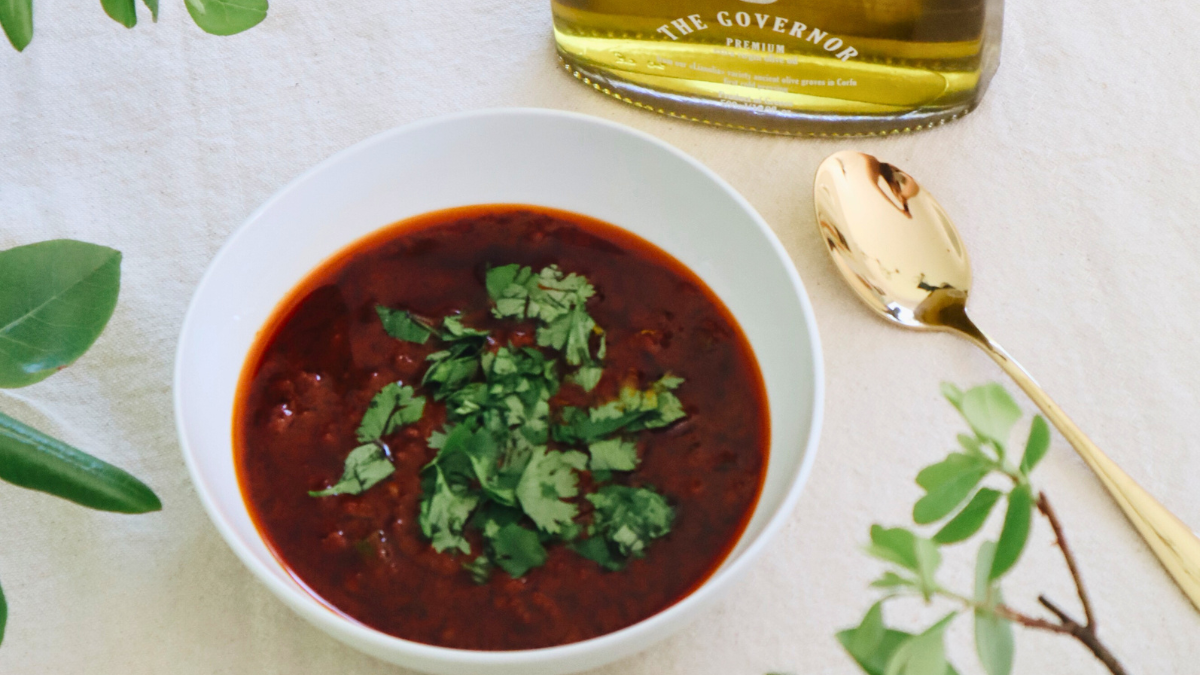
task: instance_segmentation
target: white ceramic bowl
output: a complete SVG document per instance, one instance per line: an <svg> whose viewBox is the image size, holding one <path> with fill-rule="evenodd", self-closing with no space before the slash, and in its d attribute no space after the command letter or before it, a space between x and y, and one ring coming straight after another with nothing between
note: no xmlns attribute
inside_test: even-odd
<svg viewBox="0 0 1200 675"><path fill-rule="evenodd" d="M814 458L823 402L822 362L814 318L801 281L783 248L761 217L728 184L693 159L651 136L602 120L558 111L524 109L475 112L420 122L377 135L329 159L292 182L256 211L217 254L197 289L183 324L175 369L175 409L181 444L195 487L215 525L237 555L270 590L304 618L336 638L382 660L437 674L554 675L596 667L639 651L683 626L741 575L791 513ZM447 649L395 638L334 614L292 580L261 539L247 511L235 475L231 437L234 394L243 362L258 332L280 300L316 266L344 247L383 226L423 213L458 206L492 203L526 203L572 211L620 225L666 250L700 275L734 313L755 351L766 382L771 416L770 460L764 488L751 521L732 554L709 580L684 600L631 627L579 643L528 651L490 652Z"/></svg>

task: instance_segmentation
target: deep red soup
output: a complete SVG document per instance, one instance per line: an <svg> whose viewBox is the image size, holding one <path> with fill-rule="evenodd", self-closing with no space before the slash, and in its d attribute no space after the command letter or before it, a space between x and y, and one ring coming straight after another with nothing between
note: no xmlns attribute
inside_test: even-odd
<svg viewBox="0 0 1200 675"><path fill-rule="evenodd" d="M769 424L765 387L752 351L732 315L697 276L657 247L611 225L573 214L525 206L485 206L444 211L401 222L352 245L315 271L282 303L261 333L242 373L233 425L236 464L244 497L259 531L291 574L334 611L389 634L427 644L475 650L510 650L548 647L596 637L636 623L681 600L715 571L739 538L757 502L767 466ZM365 407L385 383L420 383L428 355L439 347L394 339L385 332L374 309L379 303L433 318L460 312L464 324L494 331L488 349L528 340L528 330L491 316L485 278L488 268L513 263L539 268L552 264L587 277L597 290L586 306L608 339L604 375L592 392L567 383L550 399L551 406L592 406L617 398L621 379L649 382L669 372L686 380L677 393L688 416L670 425L639 434L637 470L612 479L622 484L654 486L675 510L673 528L621 571L610 571L562 546L548 546L545 564L516 579L498 570L480 585L462 567L470 557L453 551L435 552L418 523L422 468L437 454L425 440L446 421L446 406L431 399L422 418L386 439L396 472L362 494L315 498L308 495L338 480ZM587 522L590 505L579 497L580 519Z"/></svg>

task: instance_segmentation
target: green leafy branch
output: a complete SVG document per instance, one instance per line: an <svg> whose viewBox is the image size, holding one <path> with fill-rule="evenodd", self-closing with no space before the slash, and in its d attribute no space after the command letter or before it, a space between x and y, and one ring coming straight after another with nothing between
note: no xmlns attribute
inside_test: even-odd
<svg viewBox="0 0 1200 675"><path fill-rule="evenodd" d="M888 563L890 568L871 585L884 592L884 597L871 607L859 626L839 632L838 640L868 675L957 675L945 656L944 630L963 610L973 615L976 652L987 675L1011 675L1015 648L1012 624L1070 636L1084 644L1114 675L1125 675L1124 669L1097 636L1095 616L1076 561L1066 541L1060 521L1045 494L1035 489L1029 476L1050 447L1050 429L1043 418L1035 415L1020 460L1009 455L1007 444L1012 428L1022 415L1018 406L1000 384L988 384L963 392L952 385L943 385L943 393L970 425L972 433L957 435L961 450L922 470L915 480L926 493L913 507L913 521L920 526L942 525L928 538L907 529L872 525L867 553ZM1031 616L1007 605L999 582L1015 566L1026 546L1035 510L1048 520L1075 583L1084 612L1084 621L1076 620L1043 595L1037 599L1054 617L1050 619ZM1004 518L998 540L982 542L976 557L974 593L968 594L947 589L936 578L942 559L942 548L964 542L978 533L1001 501L1005 501ZM929 603L938 597L962 606L920 633L910 633L885 626L883 608L887 601L902 597L918 597ZM997 488L982 485L991 476Z"/></svg>
<svg viewBox="0 0 1200 675"><path fill-rule="evenodd" d="M0 388L17 388L34 384L70 365L92 346L112 315L119 292L121 253L110 248L71 240L54 240L0 251ZM152 490L136 478L122 470L0 413L0 478L15 485L52 494L90 508L121 513L144 513L161 509L161 503ZM7 616L6 600L0 591L0 639L2 643Z"/></svg>
<svg viewBox="0 0 1200 675"><path fill-rule="evenodd" d="M186 9L196 24L203 30L211 34L224 36L239 33L256 25L265 19L268 9L268 0L185 0ZM0 24L13 47L18 51L23 51L33 38L33 13L32 0L0 0ZM136 0L101 0L101 6L108 16L127 28L133 28L137 23L137 13ZM158 21L159 0L143 0L154 22Z"/></svg>

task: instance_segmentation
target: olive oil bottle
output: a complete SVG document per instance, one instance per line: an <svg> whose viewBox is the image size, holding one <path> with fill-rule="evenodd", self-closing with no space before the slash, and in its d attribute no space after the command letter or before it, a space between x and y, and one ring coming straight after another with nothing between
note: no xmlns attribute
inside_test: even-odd
<svg viewBox="0 0 1200 675"><path fill-rule="evenodd" d="M631 104L665 114L735 128L787 134L818 135L881 133L929 128L967 113L979 103L998 64L1003 0L551 0L557 49L567 70L586 84Z"/></svg>

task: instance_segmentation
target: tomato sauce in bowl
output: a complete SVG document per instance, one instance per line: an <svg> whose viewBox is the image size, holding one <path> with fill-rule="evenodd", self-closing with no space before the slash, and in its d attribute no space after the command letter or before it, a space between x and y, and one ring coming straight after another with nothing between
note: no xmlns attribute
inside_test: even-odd
<svg viewBox="0 0 1200 675"><path fill-rule="evenodd" d="M526 206L481 206L438 212L393 225L349 247L314 272L281 304L261 334L243 369L234 414L235 463L243 496L262 537L291 575L332 610L388 634L422 643L469 650L533 649L580 641L631 626L680 600L706 580L732 550L753 513L767 468L769 417L764 381L748 342L731 314L700 278L662 250L620 228L574 214ZM551 408L594 406L618 397L623 381L649 382L669 373L685 380L677 393L688 416L671 425L638 434L639 467L614 481L632 486L653 486L675 509L671 531L619 571L611 571L561 545L547 545L545 563L517 579L498 570L480 585L462 567L474 556L432 549L418 522L422 470L437 453L426 440L446 422L446 406L431 399L421 418L385 439L395 472L360 495L309 496L337 480L363 414L375 393L390 382L420 387L428 356L440 347L394 339L382 328L375 306L403 307L422 317L460 314L463 325L492 331L488 347L532 345L532 328L493 317L485 278L488 268L515 263L538 269L552 264L588 279L597 291L586 306L607 339L604 375L592 391L565 383L550 400ZM589 505L580 497L581 522L589 519ZM580 488L587 492L591 477L583 473Z"/></svg>

